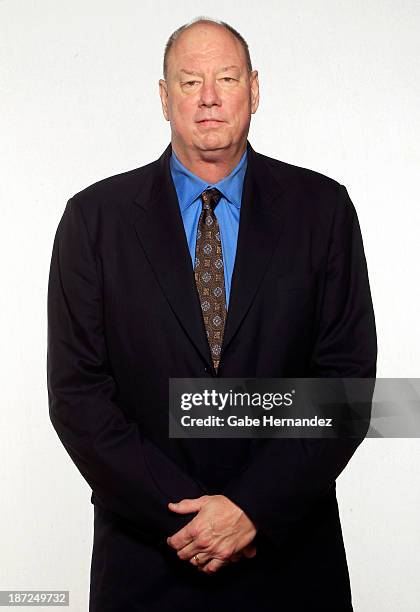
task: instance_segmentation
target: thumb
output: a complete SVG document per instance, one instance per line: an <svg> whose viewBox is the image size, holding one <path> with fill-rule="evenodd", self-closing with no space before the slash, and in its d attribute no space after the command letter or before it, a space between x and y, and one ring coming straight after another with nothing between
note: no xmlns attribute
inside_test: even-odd
<svg viewBox="0 0 420 612"><path fill-rule="evenodd" d="M181 514L185 514L199 511L202 506L204 502L200 497L195 499L184 499L177 503L169 502L168 506L170 510Z"/></svg>

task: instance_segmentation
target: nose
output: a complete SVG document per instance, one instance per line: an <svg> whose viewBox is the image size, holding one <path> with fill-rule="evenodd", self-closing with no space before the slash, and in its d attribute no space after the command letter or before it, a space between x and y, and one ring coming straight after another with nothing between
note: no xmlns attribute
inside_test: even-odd
<svg viewBox="0 0 420 612"><path fill-rule="evenodd" d="M220 105L221 101L219 95L215 86L215 82L211 80L205 80L201 88L200 93L201 93L200 98L200 106L210 107L214 105Z"/></svg>

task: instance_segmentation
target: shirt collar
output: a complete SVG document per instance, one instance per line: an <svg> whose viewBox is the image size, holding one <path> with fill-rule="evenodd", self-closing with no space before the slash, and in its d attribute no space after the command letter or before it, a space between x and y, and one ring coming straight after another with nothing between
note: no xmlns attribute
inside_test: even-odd
<svg viewBox="0 0 420 612"><path fill-rule="evenodd" d="M172 149L172 153L170 159L170 168L178 196L180 207L182 212L190 206L201 194L206 189L210 187L217 188L229 202L239 209L241 205L243 184L247 163L247 148L239 162L229 175L218 182L214 184L207 183L187 169L179 160Z"/></svg>

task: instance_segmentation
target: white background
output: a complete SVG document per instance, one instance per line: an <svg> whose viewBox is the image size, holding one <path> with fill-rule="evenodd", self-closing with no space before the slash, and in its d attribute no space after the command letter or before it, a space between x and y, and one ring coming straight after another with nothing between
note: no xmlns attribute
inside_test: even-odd
<svg viewBox="0 0 420 612"><path fill-rule="evenodd" d="M225 20L239 30L249 43L254 67L260 71L261 107L253 117L249 139L255 151L327 174L345 184L355 205L362 230L376 316L379 350L378 377L415 377L419 375L419 249L420 2L379 0L347 1L214 1L210 4L198 1L110 1L4 0L0 2L0 202L1 345L0 480L0 589L70 589L72 612L87 610L93 515L89 489L61 445L49 421L46 382L46 301L48 274L54 234L68 197L97 180L147 163L159 157L170 140L169 124L162 117L158 89L164 44L174 28L201 14ZM365 441L339 479L337 489L352 586L355 612L412 612L420 610L420 528L420 440L369 440Z"/></svg>

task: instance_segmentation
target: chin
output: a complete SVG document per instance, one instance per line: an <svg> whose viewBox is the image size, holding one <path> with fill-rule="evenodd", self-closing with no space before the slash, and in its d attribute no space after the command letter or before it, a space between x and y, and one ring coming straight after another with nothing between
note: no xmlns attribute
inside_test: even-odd
<svg viewBox="0 0 420 612"><path fill-rule="evenodd" d="M216 150L228 148L232 142L230 140L215 133L209 133L197 140L197 144L200 149L205 150Z"/></svg>

